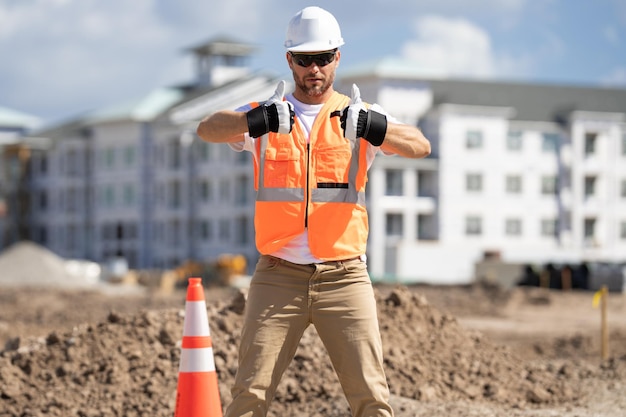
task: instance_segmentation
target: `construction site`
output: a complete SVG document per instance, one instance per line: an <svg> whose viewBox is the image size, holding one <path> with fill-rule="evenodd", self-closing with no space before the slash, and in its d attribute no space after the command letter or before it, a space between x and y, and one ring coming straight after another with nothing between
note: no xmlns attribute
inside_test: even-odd
<svg viewBox="0 0 626 417"><path fill-rule="evenodd" d="M613 290L602 295L588 290L516 286L506 287L482 282L462 286L402 285L375 283L387 374L395 416L508 416L618 417L626 414L626 296ZM146 273L127 271L123 277L89 278L88 268L81 268L32 243L19 243L0 255L0 417L71 416L170 416L174 415L185 307L185 283L188 277L200 272L197 265L188 265L152 278ZM281 381L268 416L350 416L349 408L325 351L313 328L306 330L295 357ZM240 273L241 260L228 256L214 266L213 278L204 283L221 404L225 408L231 400L230 388L237 368L237 350L248 281Z"/></svg>

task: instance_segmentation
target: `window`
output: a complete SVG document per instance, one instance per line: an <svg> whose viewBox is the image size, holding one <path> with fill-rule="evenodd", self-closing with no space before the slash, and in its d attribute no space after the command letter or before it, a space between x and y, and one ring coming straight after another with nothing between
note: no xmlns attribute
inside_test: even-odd
<svg viewBox="0 0 626 417"><path fill-rule="evenodd" d="M213 239L214 234L213 225L212 221L208 220L205 220L200 222L200 236L202 240L207 241Z"/></svg>
<svg viewBox="0 0 626 417"><path fill-rule="evenodd" d="M402 237L403 233L403 218L402 214L394 213L388 213L386 216L386 235L389 236Z"/></svg>
<svg viewBox="0 0 626 417"><path fill-rule="evenodd" d="M67 229L66 242L66 249L69 251L73 251L76 249L78 241L78 232L77 227L73 225L69 225Z"/></svg>
<svg viewBox="0 0 626 417"><path fill-rule="evenodd" d="M65 171L68 176L73 176L77 175L79 171L78 168L78 151L72 149L67 152L65 164Z"/></svg>
<svg viewBox="0 0 626 417"><path fill-rule="evenodd" d="M416 172L417 176L417 197L435 197L437 193L437 173L430 171L423 171L419 170Z"/></svg>
<svg viewBox="0 0 626 417"><path fill-rule="evenodd" d="M115 238L118 240L122 240L125 236L124 232L124 228L122 224L120 223L119 223L115 225Z"/></svg>
<svg viewBox="0 0 626 417"><path fill-rule="evenodd" d="M211 157L211 144L208 143L203 141L198 144L200 148L199 152L200 160L204 162L210 161Z"/></svg>
<svg viewBox="0 0 626 417"><path fill-rule="evenodd" d="M476 216L468 216L466 219L466 235L471 235L475 236L483 234L482 233L482 220L480 217Z"/></svg>
<svg viewBox="0 0 626 417"><path fill-rule="evenodd" d="M595 195L596 183L596 177L594 176L586 176L584 180L584 194L587 198L591 197Z"/></svg>
<svg viewBox="0 0 626 417"><path fill-rule="evenodd" d="M153 236L155 241L163 241L165 238L165 224L162 222L155 222L153 228Z"/></svg>
<svg viewBox="0 0 626 417"><path fill-rule="evenodd" d="M621 184L621 190L620 195L622 198L626 198L626 179L622 179Z"/></svg>
<svg viewBox="0 0 626 417"><path fill-rule="evenodd" d="M403 196L403 170L389 169L385 171L386 181L385 195L390 196Z"/></svg>
<svg viewBox="0 0 626 417"><path fill-rule="evenodd" d="M622 155L625 156L626 156L626 133L623 133L622 138Z"/></svg>
<svg viewBox="0 0 626 417"><path fill-rule="evenodd" d="M585 156L589 157L590 156L596 154L597 133L586 133L585 136L584 150Z"/></svg>
<svg viewBox="0 0 626 417"><path fill-rule="evenodd" d="M229 179L225 178L220 181L219 186L219 194L220 202L223 204L229 204L230 202L230 184Z"/></svg>
<svg viewBox="0 0 626 417"><path fill-rule="evenodd" d="M470 192L475 192L482 191L482 174L478 174L474 173L472 174L467 174L466 177L466 190Z"/></svg>
<svg viewBox="0 0 626 417"><path fill-rule="evenodd" d="M543 176L541 180L542 181L541 186L541 193L544 195L555 195L557 192L557 177L555 176Z"/></svg>
<svg viewBox="0 0 626 417"><path fill-rule="evenodd" d="M181 185L179 181L174 181L169 184L168 197L169 201L168 202L169 207L175 209L181 207L182 199L182 189Z"/></svg>
<svg viewBox="0 0 626 417"><path fill-rule="evenodd" d="M220 241L221 240L228 241L230 238L230 223L229 219L221 219L219 223L219 230L218 232Z"/></svg>
<svg viewBox="0 0 626 417"><path fill-rule="evenodd" d="M584 223L584 237L587 239L591 239L595 236L595 232L596 220L595 218L585 218Z"/></svg>
<svg viewBox="0 0 626 417"><path fill-rule="evenodd" d="M135 147L131 146L129 146L125 148L124 153L124 160L127 168L128 167L132 167L135 165L136 161L136 151Z"/></svg>
<svg viewBox="0 0 626 417"><path fill-rule="evenodd" d="M237 230L236 243L240 245L245 245L249 243L248 226L249 222L248 217L242 216L236 219L236 228Z"/></svg>
<svg viewBox="0 0 626 417"><path fill-rule="evenodd" d="M621 230L620 235L621 239L626 240L626 221L622 221L621 224Z"/></svg>
<svg viewBox="0 0 626 417"><path fill-rule="evenodd" d="M175 137L177 138L172 139L168 144L168 168L175 170L180 169L182 165L182 149L179 138Z"/></svg>
<svg viewBox="0 0 626 417"><path fill-rule="evenodd" d="M38 209L41 211L46 211L48 208L48 196L47 191L43 190L40 190L38 194L38 200L37 198L38 204ZM624 185L626 185L626 181L623 181Z"/></svg>
<svg viewBox="0 0 626 417"><path fill-rule="evenodd" d="M505 232L506 236L520 236L522 233L522 221L519 219L507 219L505 225Z"/></svg>
<svg viewBox="0 0 626 417"><path fill-rule="evenodd" d="M127 223L126 227L127 231L128 238L131 239L136 239L138 236L138 227L136 223Z"/></svg>
<svg viewBox="0 0 626 417"><path fill-rule="evenodd" d="M466 149L479 149L483 147L483 136L482 131L475 130L471 130L466 132Z"/></svg>
<svg viewBox="0 0 626 417"><path fill-rule="evenodd" d="M509 131L508 133L506 145L507 150L512 151L518 151L522 150L522 132L518 131Z"/></svg>
<svg viewBox="0 0 626 417"><path fill-rule="evenodd" d="M109 186L104 186L102 192L102 200L104 207L114 207L115 203L115 191L113 186L107 185Z"/></svg>
<svg viewBox="0 0 626 417"><path fill-rule="evenodd" d="M70 190L67 190L65 195L66 199L66 208L67 212L74 213L77 211L78 207L78 193L76 189L72 188L68 189Z"/></svg>
<svg viewBox="0 0 626 417"><path fill-rule="evenodd" d="M132 206L135 204L136 200L136 194L134 184L127 184L124 186L123 195L123 200L125 205L128 206Z"/></svg>
<svg viewBox="0 0 626 417"><path fill-rule="evenodd" d="M48 158L46 155L42 155L40 162L40 167L39 167L41 175L42 174L46 174L48 170ZM626 141L626 134L624 137ZM626 145L624 148L626 149Z"/></svg>
<svg viewBox="0 0 626 417"><path fill-rule="evenodd" d="M555 152L558 150L559 140L559 135L552 133L544 133L542 139L542 150L547 153Z"/></svg>
<svg viewBox="0 0 626 417"><path fill-rule="evenodd" d="M174 245L180 245L182 237L181 232L181 225L180 221L176 220L169 224L170 231L169 238L169 242Z"/></svg>
<svg viewBox="0 0 626 417"><path fill-rule="evenodd" d="M110 169L114 168L115 162L115 152L114 148L108 148L103 150L103 164L106 169Z"/></svg>
<svg viewBox="0 0 626 417"><path fill-rule="evenodd" d="M434 215L417 214L417 240L432 240L436 239L436 225Z"/></svg>
<svg viewBox="0 0 626 417"><path fill-rule="evenodd" d="M514 194L518 194L522 192L522 177L518 175L508 175L506 178L506 192L509 193Z"/></svg>
<svg viewBox="0 0 626 417"><path fill-rule="evenodd" d="M155 198L157 205L164 206L167 204L166 189L166 185L162 183L160 183L156 185L155 196Z"/></svg>
<svg viewBox="0 0 626 417"><path fill-rule="evenodd" d="M102 225L100 230L101 238L102 239L104 240L108 240L109 238L109 225L105 223L105 224Z"/></svg>
<svg viewBox="0 0 626 417"><path fill-rule="evenodd" d="M200 198L202 202L209 202L213 200L213 183L209 181L202 181L199 186L200 190Z"/></svg>
<svg viewBox="0 0 626 417"><path fill-rule="evenodd" d="M241 176L236 179L237 185L235 189L235 204L239 206L244 206L248 203L248 199L249 193L251 187L249 183L249 178L246 176Z"/></svg>
<svg viewBox="0 0 626 417"><path fill-rule="evenodd" d="M547 237L556 237L557 235L558 227L557 220L553 219L543 219L541 222L541 235Z"/></svg>
<svg viewBox="0 0 626 417"><path fill-rule="evenodd" d="M48 229L44 226L39 226L41 227L37 227L36 231L37 239L40 244L44 245L48 244ZM623 224L626 225L626 223Z"/></svg>

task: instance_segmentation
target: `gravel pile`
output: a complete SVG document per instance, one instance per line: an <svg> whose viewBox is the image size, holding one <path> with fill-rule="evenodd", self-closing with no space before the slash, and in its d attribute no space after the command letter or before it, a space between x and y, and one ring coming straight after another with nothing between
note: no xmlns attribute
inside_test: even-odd
<svg viewBox="0 0 626 417"><path fill-rule="evenodd" d="M32 242L25 241L17 243L0 253L0 286L31 286L65 288L77 288L94 286L97 282L97 278L87 276L81 268L76 268L77 261L67 261L45 248Z"/></svg>

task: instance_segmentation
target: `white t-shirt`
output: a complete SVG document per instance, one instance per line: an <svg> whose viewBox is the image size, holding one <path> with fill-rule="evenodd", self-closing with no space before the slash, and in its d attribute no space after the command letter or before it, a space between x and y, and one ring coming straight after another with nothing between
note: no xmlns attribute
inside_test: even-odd
<svg viewBox="0 0 626 417"><path fill-rule="evenodd" d="M310 250L308 242L308 231L306 228L305 231L297 236L271 255L288 261L293 263L302 264L320 263L324 261L313 256ZM324 104L312 105L303 103L294 98L292 94L285 95L285 99L293 104L295 113L303 129L308 142L311 129L316 117ZM244 141L229 144L233 150L240 152L245 150L251 152L256 161L260 161L255 146L257 138L252 138L246 132ZM368 141L367 156L367 168L369 169L376 155L380 148L372 145ZM398 123L398 121L384 112L380 107L375 105L377 111L386 115L389 122ZM248 105L236 109L236 111L246 112L252 108Z"/></svg>

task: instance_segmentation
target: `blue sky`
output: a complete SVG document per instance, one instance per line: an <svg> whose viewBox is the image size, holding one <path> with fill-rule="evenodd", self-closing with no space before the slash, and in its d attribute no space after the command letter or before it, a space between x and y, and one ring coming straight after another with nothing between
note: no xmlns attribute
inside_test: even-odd
<svg viewBox="0 0 626 417"><path fill-rule="evenodd" d="M417 67L429 72L457 78L473 78L606 86L612 88L626 88L626 0L336 0L328 1L230 0L226 1L168 0L0 0L0 106L39 116L47 123L70 119L85 112L141 97L154 88L189 81L193 78L193 63L186 49L223 34L256 45L259 49L252 61L253 68L286 73L283 44L287 22L300 8L317 5L331 11L340 23L346 44L342 49L342 69L385 57L412 59Z"/></svg>

